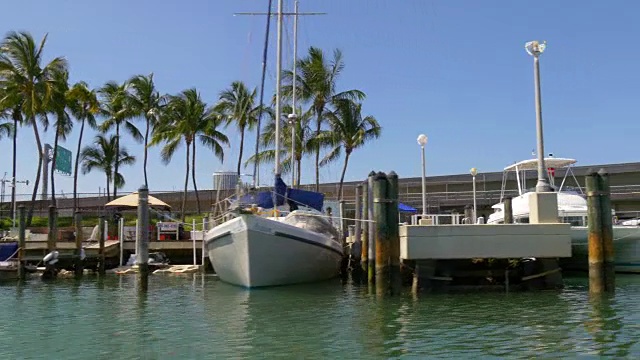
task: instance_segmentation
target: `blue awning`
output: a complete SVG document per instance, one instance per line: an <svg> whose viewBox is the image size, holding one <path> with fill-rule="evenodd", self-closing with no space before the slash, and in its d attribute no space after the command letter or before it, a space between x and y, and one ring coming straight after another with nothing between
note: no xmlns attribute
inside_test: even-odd
<svg viewBox="0 0 640 360"><path fill-rule="evenodd" d="M417 209L402 203L399 203L398 206L400 212L404 212L415 213L417 212Z"/></svg>

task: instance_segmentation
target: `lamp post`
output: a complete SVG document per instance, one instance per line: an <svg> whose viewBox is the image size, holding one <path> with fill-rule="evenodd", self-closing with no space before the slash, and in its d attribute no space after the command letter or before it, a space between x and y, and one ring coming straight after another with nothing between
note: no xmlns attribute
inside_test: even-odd
<svg viewBox="0 0 640 360"><path fill-rule="evenodd" d="M474 166L474 168L471 168L470 173L472 175L473 189L473 212L472 219L474 224L475 224L477 220L477 216L476 195L476 180L477 170Z"/></svg>
<svg viewBox="0 0 640 360"><path fill-rule="evenodd" d="M422 214L426 216L426 197L425 162L425 146L428 140L427 136L424 134L420 134L417 139L418 144L421 146L422 171L422 204L423 210Z"/></svg>
<svg viewBox="0 0 640 360"><path fill-rule="evenodd" d="M528 53L534 57L534 74L535 96L536 122L537 142L538 174L538 178L536 186L536 192L547 192L551 191L550 185L547 173L545 169L544 156L543 128L542 124L541 103L540 74L539 65L539 58L546 48L546 41L541 42L537 41L530 41L525 44L525 48Z"/></svg>

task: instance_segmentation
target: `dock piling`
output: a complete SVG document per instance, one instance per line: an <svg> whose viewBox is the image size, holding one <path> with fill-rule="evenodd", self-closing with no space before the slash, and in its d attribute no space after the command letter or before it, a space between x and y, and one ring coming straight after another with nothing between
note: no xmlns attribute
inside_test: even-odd
<svg viewBox="0 0 640 360"><path fill-rule="evenodd" d="M137 227L138 238L136 250L136 262L140 275L145 279L148 275L148 258L149 254L148 250L149 236L149 225L148 202L148 189L146 185L142 185L138 191L138 205L137 212L138 220Z"/></svg>
<svg viewBox="0 0 640 360"><path fill-rule="evenodd" d="M602 293L604 290L604 273L603 269L604 257L602 237L602 224L600 202L600 197L598 189L598 175L594 170L590 169L586 176L585 182L587 194L588 218L588 250L589 288L591 293Z"/></svg>
<svg viewBox="0 0 640 360"><path fill-rule="evenodd" d="M124 263L124 218L120 218L119 221L119 255L120 257L119 266L123 267Z"/></svg>
<svg viewBox="0 0 640 360"><path fill-rule="evenodd" d="M390 268L389 239L389 234L387 220L387 176L382 172L375 174L373 193L375 228L375 239L376 243L375 248L375 273L376 295L383 296L389 293L390 277L389 266Z"/></svg>
<svg viewBox="0 0 640 360"><path fill-rule="evenodd" d="M74 272L76 277L81 277L83 274L83 259L81 258L83 237L82 228L82 215L78 210L74 215L75 238L74 265Z"/></svg>
<svg viewBox="0 0 640 360"><path fill-rule="evenodd" d="M392 170L387 177L388 183L386 200L387 210L387 226L389 246L388 255L390 259L390 269L391 291L391 295L397 295L401 293L401 289L402 281L400 269L400 250L399 227L398 189L398 175Z"/></svg>
<svg viewBox="0 0 640 360"><path fill-rule="evenodd" d="M613 243L613 228L612 209L610 195L610 187L609 176L605 169L601 169L598 173L598 189L600 193L600 209L602 226L601 224L603 249L604 271L604 283L605 291L610 292L614 292L615 288L615 253Z"/></svg>
<svg viewBox="0 0 640 360"><path fill-rule="evenodd" d="M57 235L57 210L55 206L51 205L49 206L48 221L48 229L47 244L47 248L48 252L52 252L56 249Z"/></svg>
<svg viewBox="0 0 640 360"><path fill-rule="evenodd" d="M196 238L195 233L196 235L196 223L195 219L196 218L192 219L192 232L191 232L193 252L193 265L196 266L197 264L197 253Z"/></svg>
<svg viewBox="0 0 640 360"><path fill-rule="evenodd" d="M504 224L512 224L514 221L513 217L512 198L507 196L504 200Z"/></svg>
<svg viewBox="0 0 640 360"><path fill-rule="evenodd" d="M357 253L353 252L353 256L357 257L358 262L362 261L361 260L362 248L362 221L362 199L361 195L362 191L362 185L358 184L355 189L355 231L354 235L355 237L353 245L357 244L361 247L359 249L356 245Z"/></svg>
<svg viewBox="0 0 640 360"><path fill-rule="evenodd" d="M19 239L18 246L19 246L18 257L19 262L18 267L18 279L23 281L26 277L26 274L24 260L24 256L26 252L26 223L25 208L23 204L18 207L19 219L19 231L18 235Z"/></svg>
<svg viewBox="0 0 640 360"><path fill-rule="evenodd" d="M105 219L105 215L99 215L99 245L98 258L99 262L98 273L101 277L105 275L105 255L104 251L105 245L105 225L106 221Z"/></svg>
<svg viewBox="0 0 640 360"><path fill-rule="evenodd" d="M374 214L374 198L373 192L374 186L375 172L371 171L368 176L367 182L368 201L367 216L370 221L368 224L368 239L369 241L367 249L367 257L368 261L367 268L367 273L368 283L371 288L375 282L375 280L376 238L375 232L376 226Z"/></svg>
<svg viewBox="0 0 640 360"><path fill-rule="evenodd" d="M369 223L365 220L369 220L368 215L369 201L368 190L368 185L365 181L362 186L362 206L361 217L363 221L361 223L361 245L361 267L364 274L366 274L368 270L368 259L369 237Z"/></svg>

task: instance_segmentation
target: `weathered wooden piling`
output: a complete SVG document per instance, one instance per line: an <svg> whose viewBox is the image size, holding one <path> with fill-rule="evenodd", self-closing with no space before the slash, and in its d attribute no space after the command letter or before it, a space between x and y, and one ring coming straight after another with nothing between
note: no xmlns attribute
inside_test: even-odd
<svg viewBox="0 0 640 360"><path fill-rule="evenodd" d="M387 205L387 188L388 182L386 174L379 172L374 177L373 197L374 205L375 233L376 244L375 247L375 274L376 294L379 296L389 294L390 276L390 272L389 235L387 215L388 206Z"/></svg>
<svg viewBox="0 0 640 360"><path fill-rule="evenodd" d="M402 281L400 269L400 249L399 226L398 190L398 175L392 170L387 177L388 182L387 191L387 199L386 203L387 207L387 227L389 243L390 270L391 290L391 294L396 295L401 293L401 289Z"/></svg>
<svg viewBox="0 0 640 360"><path fill-rule="evenodd" d="M362 190L362 185L358 184L355 189L355 225L355 231L354 235L355 237L354 242L357 242L361 244L362 226L362 200L361 196ZM359 258L361 255L361 251L357 255Z"/></svg>
<svg viewBox="0 0 640 360"><path fill-rule="evenodd" d="M82 252L83 233L82 230L82 215L79 211L74 214L75 237L74 266L74 272L76 277L81 277L83 274L83 260L81 256Z"/></svg>
<svg viewBox="0 0 640 360"><path fill-rule="evenodd" d="M361 237L361 241L362 245L361 250L361 267L364 274L367 274L368 268L368 259L369 237L369 224L367 220L369 220L368 214L369 202L369 198L368 193L369 191L367 182L362 185L362 198L361 229L362 232Z"/></svg>
<svg viewBox="0 0 640 360"><path fill-rule="evenodd" d="M367 252L368 250L368 262L367 266L368 280L368 284L372 286L375 282L376 247L376 226L374 212L374 185L376 173L372 170L367 177L368 184L367 188L368 192L368 218L370 221L368 224L368 232L369 242Z"/></svg>
<svg viewBox="0 0 640 360"><path fill-rule="evenodd" d="M598 190L598 174L590 169L586 176L585 182L587 194L588 218L588 250L589 288L591 293L602 293L604 290L604 270L603 272L604 255L602 237L602 224L600 202L600 193Z"/></svg>
<svg viewBox="0 0 640 360"><path fill-rule="evenodd" d="M18 207L19 219L19 231L18 236L19 240L18 262L19 260L18 269L18 278L23 281L26 277L26 274L24 260L24 256L26 252L26 223L25 208L23 204Z"/></svg>
<svg viewBox="0 0 640 360"><path fill-rule="evenodd" d="M100 214L99 219L99 246L98 257L99 263L98 270L98 274L102 276L105 274L105 255L104 251L105 247L105 216Z"/></svg>
<svg viewBox="0 0 640 360"><path fill-rule="evenodd" d="M48 252L52 252L56 249L57 235L57 210L55 206L51 205L49 206L48 221L48 229L47 244L47 248Z"/></svg>
<svg viewBox="0 0 640 360"><path fill-rule="evenodd" d="M504 224L512 224L514 221L513 217L512 198L510 197L506 197L503 202L504 206L504 215L503 220L504 218Z"/></svg>
<svg viewBox="0 0 640 360"><path fill-rule="evenodd" d="M615 253L613 243L613 228L612 209L610 195L610 187L609 176L605 169L601 169L598 173L598 189L600 193L600 204L602 240L603 245L604 275L605 291L610 292L614 292L615 288Z"/></svg>
<svg viewBox="0 0 640 360"><path fill-rule="evenodd" d="M145 184L138 189L138 206L137 210L138 222L137 228L138 236L138 240L136 250L136 264L138 267L139 274L143 277L147 277L149 272L148 265L148 258L149 254L148 250L149 238L149 225L148 202L148 189Z"/></svg>

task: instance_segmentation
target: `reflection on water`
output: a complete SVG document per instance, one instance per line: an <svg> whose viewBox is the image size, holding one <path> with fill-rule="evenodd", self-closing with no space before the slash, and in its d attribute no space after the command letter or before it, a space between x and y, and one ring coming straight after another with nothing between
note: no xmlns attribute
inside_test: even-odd
<svg viewBox="0 0 640 360"><path fill-rule="evenodd" d="M249 291L225 284L210 276L150 276L146 292L135 276L58 280L54 282L29 281L24 284L0 284L3 310L0 314L0 358L59 359L106 359L123 358L158 359L269 358L280 356L315 358L396 358L411 357L490 358L573 357L577 355L634 358L640 357L640 276L618 277L616 296L589 297L586 279L567 280L567 289L560 292L494 294L428 294L415 299L408 295L383 300L370 295L366 288L334 280L319 284L254 290Z"/></svg>

